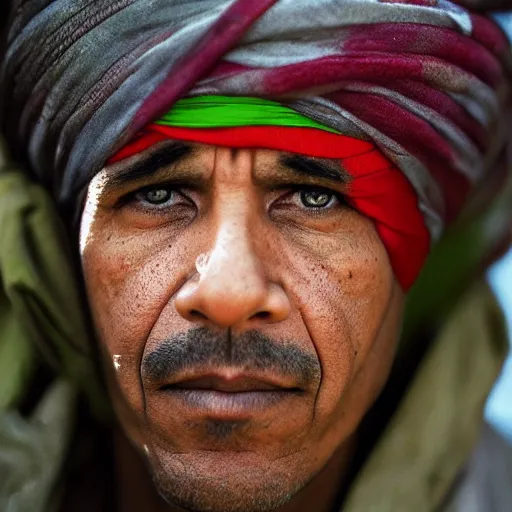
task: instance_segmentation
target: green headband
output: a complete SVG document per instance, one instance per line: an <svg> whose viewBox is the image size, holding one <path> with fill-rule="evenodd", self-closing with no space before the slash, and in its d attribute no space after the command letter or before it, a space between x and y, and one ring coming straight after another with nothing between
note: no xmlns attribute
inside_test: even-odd
<svg viewBox="0 0 512 512"><path fill-rule="evenodd" d="M171 110L154 124L160 125L187 128L220 128L250 126L281 126L315 128L334 133L340 133L335 130L304 116L292 109L274 101L251 97L236 97L213 95L205 95L180 99Z"/></svg>

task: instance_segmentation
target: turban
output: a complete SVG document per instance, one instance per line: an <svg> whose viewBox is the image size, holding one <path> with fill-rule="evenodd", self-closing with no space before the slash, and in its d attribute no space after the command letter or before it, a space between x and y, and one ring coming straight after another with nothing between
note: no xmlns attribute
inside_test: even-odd
<svg viewBox="0 0 512 512"><path fill-rule="evenodd" d="M428 231L429 240L437 240L445 225L456 216L470 192L486 179L504 172L504 157L511 139L504 113L509 101L510 41L495 21L464 6L445 0L229 0L172 1L166 0L41 0L16 2L10 20L1 78L3 129L11 147L55 197L62 208L75 208L85 186L113 155L173 106L179 98L205 95L246 96L270 99L338 133L375 149L398 175L391 187L410 188L422 222L412 224ZM419 270L416 263L401 278L406 289ZM391 239L398 226L386 224L383 228ZM420 233L416 252L423 253L425 237ZM407 261L408 250L401 250L398 260ZM389 186L375 180L375 187Z"/></svg>

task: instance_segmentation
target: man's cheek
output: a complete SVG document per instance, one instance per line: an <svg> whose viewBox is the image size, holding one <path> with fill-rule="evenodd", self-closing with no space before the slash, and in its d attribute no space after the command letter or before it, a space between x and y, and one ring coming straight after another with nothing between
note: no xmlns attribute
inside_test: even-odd
<svg viewBox="0 0 512 512"><path fill-rule="evenodd" d="M121 412L130 409L138 415L143 414L144 394L140 374L140 365L147 341L154 327L162 316L176 317L167 308L179 280L179 274L172 270L176 267L169 263L173 260L180 260L175 251L156 251L144 260L132 250L128 244L122 244L111 239L106 243L91 244L84 253L82 258L83 270L90 304L101 350L103 362L113 400ZM161 333L164 338L173 330Z"/></svg>
<svg viewBox="0 0 512 512"><path fill-rule="evenodd" d="M98 335L98 340L102 357L102 362L109 384L109 390L115 403L120 399L127 402L129 409L141 412L143 408L143 395L140 383L140 362L146 338L144 327L135 314L138 309L136 304L125 304L121 301L113 301L107 304L102 303L102 298L95 299L91 297L88 299L96 305L92 308L98 313L93 313L94 321Z"/></svg>
<svg viewBox="0 0 512 512"><path fill-rule="evenodd" d="M338 253L332 253L320 263L314 264L310 261L302 266L310 273L303 275L296 288L300 291L299 301L304 318L322 366L322 386L318 393L316 409L317 418L329 423L339 416L335 411L342 411L346 395L351 392L352 382L378 338L392 292L393 280L392 272L386 273L389 263L385 250L381 249L380 241L366 244L357 257L351 252L338 249ZM348 247L361 247L355 242Z"/></svg>
<svg viewBox="0 0 512 512"><path fill-rule="evenodd" d="M352 347L356 372L377 338L388 309L395 281L394 276L386 250L374 229L368 229L369 220L361 218L350 237L338 245L339 250L330 252L325 264L329 270L329 275L326 280L327 291L323 296L329 309L328 314L333 319L343 317Z"/></svg>
<svg viewBox="0 0 512 512"><path fill-rule="evenodd" d="M109 257L109 253L97 250L95 258L91 257L92 252L83 258L83 268L89 302L97 334L103 364L114 400L118 400L120 395L134 411L142 411L143 397L140 382L140 362L147 337L158 311L147 292L147 279L142 268L134 272L132 264L126 262L122 256L117 259Z"/></svg>
<svg viewBox="0 0 512 512"><path fill-rule="evenodd" d="M129 338L143 336L162 307L160 305L169 291L170 280L158 276L159 266L158 258L142 258L136 254L130 244L126 244L121 241L110 240L106 243L96 242L87 247L82 256L82 263L87 292L96 325L101 331L102 337L110 342L113 337L119 342Z"/></svg>

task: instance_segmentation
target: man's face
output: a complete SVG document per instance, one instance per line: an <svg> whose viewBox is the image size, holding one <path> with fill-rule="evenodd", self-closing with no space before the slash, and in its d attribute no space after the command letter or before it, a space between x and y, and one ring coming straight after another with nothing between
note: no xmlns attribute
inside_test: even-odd
<svg viewBox="0 0 512 512"><path fill-rule="evenodd" d="M387 379L399 331L404 297L373 223L352 209L343 199L351 181L335 162L268 150L240 150L170 141L102 170L91 182L81 224L81 253L87 290L105 364L112 399L120 421L128 436L146 457L160 492L169 500L196 510L267 510L285 501L313 478L354 431Z"/></svg>

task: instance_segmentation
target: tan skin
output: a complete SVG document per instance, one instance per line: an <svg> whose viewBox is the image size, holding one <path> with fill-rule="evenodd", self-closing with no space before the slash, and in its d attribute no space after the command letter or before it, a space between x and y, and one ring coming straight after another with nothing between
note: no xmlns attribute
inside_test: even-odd
<svg viewBox="0 0 512 512"><path fill-rule="evenodd" d="M130 454L129 444L119 437L117 454L123 459L121 509L127 511L136 499L145 501L136 506L149 510L280 511L330 510L350 458L358 425L385 383L393 360L402 317L404 297L373 223L352 209L343 199L350 183L336 162L305 158L263 149L233 149L195 144L184 148L171 141L103 170L90 184L81 226L81 254L88 295L101 346L111 396L121 427L141 457ZM179 336L188 338L189 355L207 346L212 352L172 373L174 348L181 344ZM157 497L140 462L144 458L160 492L170 504ZM161 157L148 165L149 157L158 153ZM146 476L134 479L129 476L130 471ZM259 368L257 358L261 352L264 364Z"/></svg>

